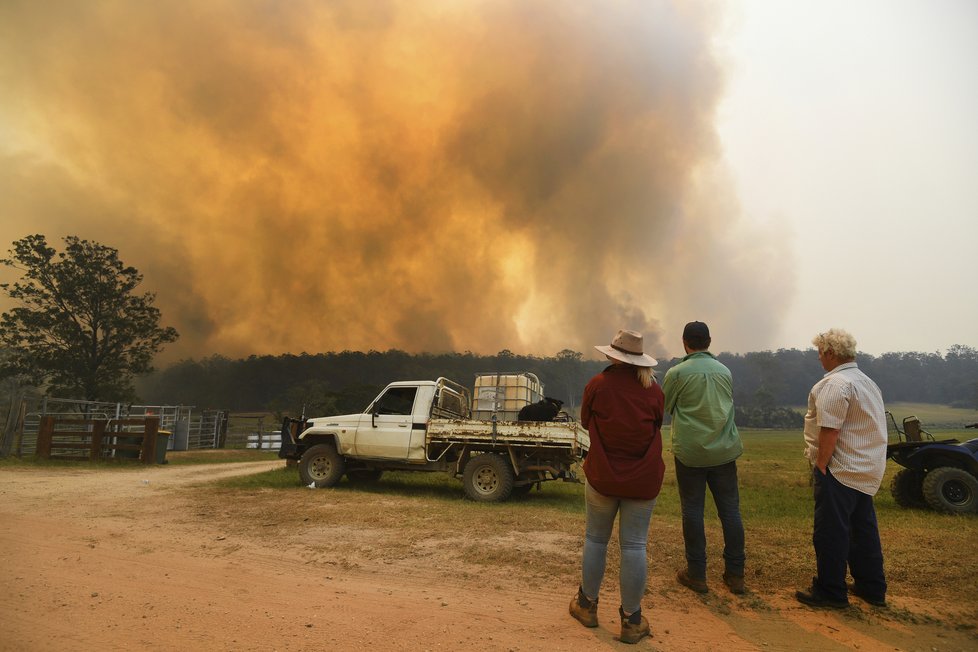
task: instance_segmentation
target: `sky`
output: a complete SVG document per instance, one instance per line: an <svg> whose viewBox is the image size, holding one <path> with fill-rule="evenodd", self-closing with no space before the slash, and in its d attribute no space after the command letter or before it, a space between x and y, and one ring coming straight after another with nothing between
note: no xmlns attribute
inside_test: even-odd
<svg viewBox="0 0 978 652"><path fill-rule="evenodd" d="M761 227L784 231L783 242L792 253L789 269L770 272L794 274L794 289L770 347L803 348L810 340L807 334L838 326L853 332L862 350L876 355L888 351L943 351L955 344L978 346L978 308L975 245L978 241L978 16L978 3L962 0L881 0L798 2L739 1L723 37L728 57L727 90L716 122L744 216Z"/></svg>
<svg viewBox="0 0 978 652"><path fill-rule="evenodd" d="M681 327L692 319L710 323L717 352L809 347L812 335L831 327L847 328L864 352L941 351L954 344L978 346L978 307L974 291L978 212L978 5L968 0L821 2L569 2L500 0L348 1L6 2L0 11L0 245L39 232L55 245L69 233L115 247L123 261L140 269L164 319L182 334L160 359L354 350L513 352L550 355L567 348L591 354L621 327L644 332L647 351L659 357L681 355ZM16 270L2 268L0 280L16 280Z"/></svg>

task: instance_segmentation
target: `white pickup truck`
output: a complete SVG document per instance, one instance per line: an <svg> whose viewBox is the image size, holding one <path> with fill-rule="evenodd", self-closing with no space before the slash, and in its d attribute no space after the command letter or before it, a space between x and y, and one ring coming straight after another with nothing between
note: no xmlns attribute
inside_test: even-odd
<svg viewBox="0 0 978 652"><path fill-rule="evenodd" d="M362 413L297 420L287 418L283 424L280 457L297 460L300 478L304 484L319 487L333 487L345 474L350 482L376 481L385 470L442 471L461 478L467 496L476 501L494 502L527 492L540 483L553 480L578 481L572 466L583 458L589 447L589 434L579 423L572 421L533 422L471 419L470 393L466 388L444 377L433 381L406 381L390 383Z"/></svg>

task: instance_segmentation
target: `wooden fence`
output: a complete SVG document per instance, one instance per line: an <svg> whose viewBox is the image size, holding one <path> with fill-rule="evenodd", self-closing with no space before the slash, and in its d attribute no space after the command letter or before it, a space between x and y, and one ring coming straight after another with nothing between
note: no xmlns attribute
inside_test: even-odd
<svg viewBox="0 0 978 652"><path fill-rule="evenodd" d="M159 427L159 417L151 417L136 419L71 419L46 416L41 419L37 440L36 457L43 459L68 459L73 460L136 459L145 464L155 463L157 459L157 443Z"/></svg>

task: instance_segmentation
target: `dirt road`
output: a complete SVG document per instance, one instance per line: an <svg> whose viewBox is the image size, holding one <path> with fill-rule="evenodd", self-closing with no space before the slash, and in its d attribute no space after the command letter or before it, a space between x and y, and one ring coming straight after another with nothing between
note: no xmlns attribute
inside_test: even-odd
<svg viewBox="0 0 978 652"><path fill-rule="evenodd" d="M330 541L352 536L349 524L317 523L313 538L291 526L275 536L263 536L262 527L276 527L275 511L302 508L271 502L250 527L237 527L219 501L228 501L226 493L211 499L206 488L192 487L225 475L254 473L282 466L275 462L109 469L7 467L0 469L0 650L402 650L593 650L616 649L673 650L975 650L978 642L970 633L944 629L937 623L894 616L924 609L925 605L897 603L889 613L858 604L846 614L808 610L784 595L714 596L704 599L682 590L649 594L645 604L655 636L632 647L618 643L617 603L610 598L599 607L600 628L585 630L567 615L567 603L575 588L562 577L551 587L504 572L454 573L436 545L414 559L363 558L351 563L329 554ZM649 585L675 585L671 568L652 568ZM371 532L373 547L394 543L398 532L394 524L384 536Z"/></svg>

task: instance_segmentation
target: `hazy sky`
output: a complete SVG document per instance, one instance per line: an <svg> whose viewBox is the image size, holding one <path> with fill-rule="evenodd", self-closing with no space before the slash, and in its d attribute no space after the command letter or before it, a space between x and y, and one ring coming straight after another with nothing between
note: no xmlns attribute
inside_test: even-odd
<svg viewBox="0 0 978 652"><path fill-rule="evenodd" d="M780 329L770 340L771 347L805 347L812 333L835 325L852 331L864 352L945 350L952 344L978 345L978 3L968 0L843 0L793 1L740 0L729 16L721 47L727 51L727 88L717 124L745 217L782 234L784 246L792 252L789 270L770 268L770 274L793 273L796 282Z"/></svg>
<svg viewBox="0 0 978 652"><path fill-rule="evenodd" d="M645 331L653 355L678 355L681 326L693 318L711 323L715 350L806 348L815 332L837 325L853 331L863 351L942 350L955 343L978 346L978 305L974 293L978 214L978 4L969 0L821 2L584 2L501 0L355 2L24 2L5 0L0 15L0 244L40 231L54 244L69 233L117 247L124 261L142 270L166 320L183 335L165 358L356 349L552 353L606 342L619 326Z"/></svg>

